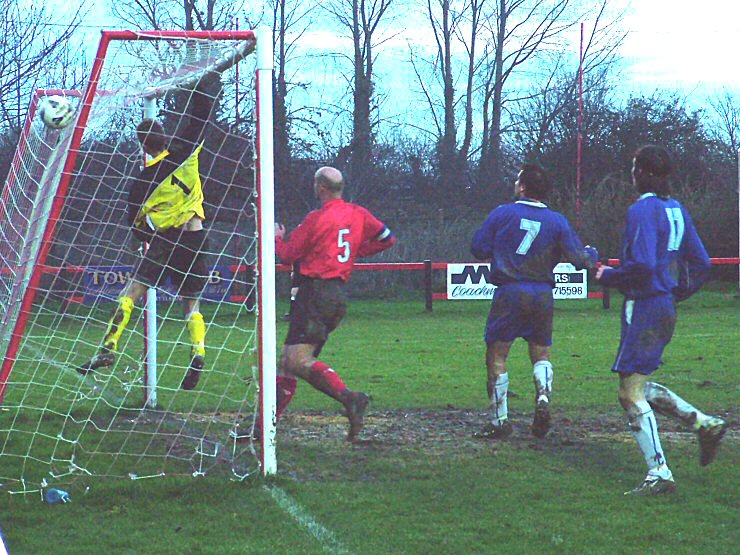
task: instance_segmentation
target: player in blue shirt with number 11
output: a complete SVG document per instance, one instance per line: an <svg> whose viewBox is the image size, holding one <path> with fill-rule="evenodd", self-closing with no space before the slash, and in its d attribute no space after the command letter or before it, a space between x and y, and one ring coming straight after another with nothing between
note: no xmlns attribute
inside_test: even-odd
<svg viewBox="0 0 740 555"><path fill-rule="evenodd" d="M655 494L672 493L677 488L663 453L653 411L679 419L697 433L700 446L700 465L708 465L714 458L727 426L724 420L703 413L665 387L648 380L660 364L663 351L672 337L676 322L675 302L684 300L698 290L709 276L710 260L686 209L671 196L670 179L672 164L668 152L660 146L646 145L637 150L633 160L632 179L641 197L629 208L624 232L620 265L615 268L603 266L597 270L596 278L601 284L619 289L625 297L622 315L621 338L618 354L612 370L619 374L619 400L627 415L629 426L647 463L649 473L640 485L625 494Z"/></svg>

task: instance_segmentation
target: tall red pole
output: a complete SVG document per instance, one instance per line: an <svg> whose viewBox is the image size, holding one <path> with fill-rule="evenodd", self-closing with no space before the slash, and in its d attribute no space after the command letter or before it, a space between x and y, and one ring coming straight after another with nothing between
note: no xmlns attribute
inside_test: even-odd
<svg viewBox="0 0 740 555"><path fill-rule="evenodd" d="M235 66L235 125L238 132L240 120L239 105L239 63L237 62ZM239 28L239 20L238 16L235 20L235 28L238 32Z"/></svg>
<svg viewBox="0 0 740 555"><path fill-rule="evenodd" d="M578 80L579 84L578 103L577 130L577 164L576 187L576 229L580 231L580 199L581 177L582 145L583 98L583 53L584 23L580 24L580 48L579 61Z"/></svg>

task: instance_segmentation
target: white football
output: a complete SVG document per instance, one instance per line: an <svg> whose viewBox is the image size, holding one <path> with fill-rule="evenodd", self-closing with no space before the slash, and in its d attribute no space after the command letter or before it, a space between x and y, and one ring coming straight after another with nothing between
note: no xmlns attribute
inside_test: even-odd
<svg viewBox="0 0 740 555"><path fill-rule="evenodd" d="M54 95L45 97L41 100L39 111L41 118L45 125L51 128L57 129L61 129L67 126L74 118L75 113L68 99L63 96Z"/></svg>

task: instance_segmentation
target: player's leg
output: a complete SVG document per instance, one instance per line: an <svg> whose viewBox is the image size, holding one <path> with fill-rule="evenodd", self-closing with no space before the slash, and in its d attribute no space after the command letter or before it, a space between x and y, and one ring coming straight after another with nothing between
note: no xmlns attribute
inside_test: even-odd
<svg viewBox="0 0 740 555"><path fill-rule="evenodd" d="M276 424L279 422L282 415L294 396L297 388L297 380L295 376L288 374L285 369L287 353L286 355L287 346L285 344L278 360L278 373L276 377ZM250 423L237 424L230 434L237 442L257 441L261 440L262 426L262 418L260 413L255 418L253 430Z"/></svg>
<svg viewBox="0 0 740 555"><path fill-rule="evenodd" d="M118 299L118 304L109 322L106 333L103 340L103 348L110 352L117 352L118 348L118 342L122 334L129 322L134 305L146 292L149 287L135 280L129 280L123 291Z"/></svg>
<svg viewBox="0 0 740 555"><path fill-rule="evenodd" d="M205 358L205 325L203 316L200 311L200 302L196 299L183 299L184 316L190 339L191 347L191 356Z"/></svg>
<svg viewBox="0 0 740 555"><path fill-rule="evenodd" d="M512 427L508 419L508 408L507 403L509 378L506 364L508 355L513 341L495 341L487 345L486 354L487 380L487 392L489 400L489 421L480 432L475 433L473 437L485 439L504 439L512 434Z"/></svg>
<svg viewBox="0 0 740 555"><path fill-rule="evenodd" d="M309 280L298 289L294 307L291 311L291 322L285 344L280 366L284 374L300 377L318 390L343 404L350 424L348 436L348 440L353 441L364 425L364 413L370 400L370 396L362 392L350 390L339 375L331 366L317 358L330 333L337 327L346 313L347 300L341 280Z"/></svg>
<svg viewBox="0 0 740 555"><path fill-rule="evenodd" d="M349 389L335 370L324 362L315 358L314 353L319 350L315 344L285 344L282 358L281 367L288 376L292 375L300 377L309 383L312 387L343 404L350 423L348 440L353 440L361 430L364 424L363 417L370 398L367 394Z"/></svg>
<svg viewBox="0 0 740 555"><path fill-rule="evenodd" d="M622 335L619 352L613 370L619 373L620 378L618 395L620 403L627 415L629 427L648 466L647 476L639 486L627 493L634 494L651 494L672 493L676 488L674 480L664 455L659 436L657 422L653 411L645 396L646 383L649 375L657 369L660 364L663 350L671 337L675 323L675 309L670 298L626 300L622 312Z"/></svg>
<svg viewBox="0 0 740 555"><path fill-rule="evenodd" d="M276 421L278 421L293 398L297 389L297 377L287 372L286 368L287 362L287 356L286 351L288 346L284 344L278 363L278 373L276 379Z"/></svg>
<svg viewBox="0 0 740 555"><path fill-rule="evenodd" d="M665 459L658 432L657 421L650 405L645 398L644 391L648 377L637 373L631 374L620 374L619 393L619 400L627 415L630 430L644 456L648 469L648 474L642 484L628 493L670 493L675 491L675 482Z"/></svg>
<svg viewBox="0 0 740 555"><path fill-rule="evenodd" d="M132 278L128 281L118 300L118 304L111 318L98 355L97 355L77 370L84 375L97 368L113 365L115 354L118 348L118 342L129 321L135 302L144 295L149 288L157 286L168 275L168 262L172 252L171 244L164 241L155 235L145 254L138 262L134 270Z"/></svg>
<svg viewBox="0 0 740 555"><path fill-rule="evenodd" d="M183 307L184 317L190 340L191 346L191 361L187 372L181 384L181 388L185 390L191 390L195 388L199 380L202 371L205 365L205 338L206 328L204 319L199 309L199 301L194 299L183 298Z"/></svg>
<svg viewBox="0 0 740 555"><path fill-rule="evenodd" d="M533 377L535 389L535 408L531 432L537 437L544 437L550 429L550 406L552 389L553 369L550 359L550 347L552 343L552 329L554 306L552 288L547 284L522 284L520 298L528 300L520 310L520 334L528 341L530 360L533 366Z"/></svg>
<svg viewBox="0 0 740 555"><path fill-rule="evenodd" d="M183 231L178 242L173 247L169 263L169 270L173 284L179 291L183 300L183 313L191 344L190 355L191 361L180 387L185 390L191 390L195 388L200 378L205 365L205 342L206 326L200 310L199 298L205 288L208 279L209 271L207 264L207 257L208 245L204 229L196 231Z"/></svg>
<svg viewBox="0 0 740 555"><path fill-rule="evenodd" d="M118 351L118 343L130 320L135 303L148 290L147 286L134 280L130 279L117 300L117 304L111 316L99 351L94 357L78 368L78 372L84 375L99 368L111 366L115 361L115 356Z"/></svg>
<svg viewBox="0 0 740 555"><path fill-rule="evenodd" d="M364 426L364 415L371 398L367 393L349 389L333 368L318 358L330 333L336 329L346 313L347 299L343 282L339 280L315 280L309 288L310 294L302 297L310 300L307 312L309 316L306 337L313 346L308 382L314 387L342 403L349 422L347 441L354 441ZM297 308L304 286L300 286L297 294L295 307ZM304 370L308 367L304 364Z"/></svg>
<svg viewBox="0 0 740 555"><path fill-rule="evenodd" d="M495 289L489 313L487 317L484 338L486 345L487 390L490 405L489 414L489 422L485 424L481 431L473 434L476 438L500 439L508 437L513 430L508 418L508 384L507 357L512 344L515 339L522 336L522 329L526 324L521 302L522 294L527 295L522 290L520 284L512 283L500 286Z"/></svg>
<svg viewBox="0 0 740 555"><path fill-rule="evenodd" d="M301 377L315 388L331 397L341 401L342 394L347 388L337 373L328 365L317 358L331 331L336 328L346 312L346 297L333 283L320 280L312 280L298 290L294 306L291 312L291 322L281 357L280 366L284 374Z"/></svg>
<svg viewBox="0 0 740 555"><path fill-rule="evenodd" d="M700 444L700 462L702 466L710 464L715 458L719 448L720 442L726 431L728 425L723 419L706 414L701 411L664 386L653 382L647 382L645 389L645 395L648 402L655 411L661 414L679 419L696 433Z"/></svg>
<svg viewBox="0 0 740 555"><path fill-rule="evenodd" d="M553 373L553 367L550 360L550 346L546 345L539 345L531 341L528 343L530 359L533 365L533 379L535 387L535 409L532 427L532 433L537 437L544 437L550 429L551 423L550 410L549 410L552 393Z"/></svg>

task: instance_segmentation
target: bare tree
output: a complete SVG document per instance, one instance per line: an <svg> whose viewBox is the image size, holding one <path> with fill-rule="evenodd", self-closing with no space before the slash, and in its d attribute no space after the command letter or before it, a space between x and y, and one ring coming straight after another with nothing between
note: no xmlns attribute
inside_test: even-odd
<svg viewBox="0 0 740 555"><path fill-rule="evenodd" d="M274 142L276 181L278 185L293 185L295 181L292 171L292 158L291 143L295 138L291 136L291 123L294 115L289 113L288 98L291 88L305 86L305 84L295 82L294 76L289 75L289 66L300 41L313 22L313 4L308 0L271 0L273 37L275 42L275 55L276 65L273 83L274 121Z"/></svg>
<svg viewBox="0 0 740 555"><path fill-rule="evenodd" d="M567 62L565 53L561 50L546 54L542 78L537 79L527 95L510 110L511 129L517 134L520 154L536 158L548 141L571 140L556 133L565 129L572 131L575 138L576 125L562 126L558 129L553 129L555 122L564 111L574 112L578 102L579 70ZM583 97L595 99L594 106L602 104L609 93L616 71L617 53L627 34L619 26L624 13L618 13L613 17L607 15L606 8L611 0L601 0L601 4L584 38L582 68Z"/></svg>
<svg viewBox="0 0 740 555"><path fill-rule="evenodd" d="M502 127L505 98L505 85L520 67L548 47L554 46L555 39L577 23L574 19L566 18L571 0L498 0L496 8L486 16L484 25L491 39L485 46L483 57L483 123L479 178L486 182L498 182L502 175Z"/></svg>
<svg viewBox="0 0 740 555"><path fill-rule="evenodd" d="M47 86L59 83L48 83L49 76L54 74L69 54L69 50L64 51L79 25L84 4L68 14L61 20L54 17L44 5L22 5L16 0L0 0L0 10L3 16L0 20L0 32L3 38L0 42L0 131L15 130L20 128L27 109L31 91L38 87L40 82Z"/></svg>
<svg viewBox="0 0 740 555"><path fill-rule="evenodd" d="M248 4L244 0L233 2L222 0L117 0L111 4L110 10L113 16L132 28L144 30L177 30L192 31L233 30L238 27L238 14L245 14L244 28L249 29L254 27L254 22L250 20L250 14L242 11ZM239 87L233 87L216 99L216 112L228 116L234 115L238 126L239 120L239 107L248 104L247 97L253 95L253 88L248 87L244 93L237 96L235 92ZM187 100L186 95L175 95L167 100L175 113L182 113ZM133 56L141 56L135 44L122 46Z"/></svg>
<svg viewBox="0 0 740 555"><path fill-rule="evenodd" d="M718 140L732 150L731 155L737 167L738 163L738 157L740 146L740 107L737 96L725 89L723 95L717 98L710 100L710 104L719 119L720 125L720 129L718 133Z"/></svg>
<svg viewBox="0 0 740 555"><path fill-rule="evenodd" d="M482 11L487 0L452 1L448 0L426 0L425 8L436 44L436 51L433 60L425 59L412 49L410 53L412 66L429 108L437 131L436 141L439 167L440 185L445 190L452 188L455 183L460 183L459 175L465 171L473 140L473 116L474 77L478 67L476 56L476 39L480 29ZM426 84L426 73L423 62L441 84L442 97L440 102L437 93ZM458 111L463 113L462 142L458 149ZM459 75L462 82L463 96L458 97L456 87ZM464 48L464 57L455 56L456 47Z"/></svg>
<svg viewBox="0 0 740 555"><path fill-rule="evenodd" d="M501 181L502 173L502 135L509 130L530 133L532 148L539 149L557 114L574 98L577 82L565 59L563 44L566 38L565 32L587 17L596 20L585 50L584 74L605 73L613 66L616 50L624 38L617 30L618 17L608 21L605 15L610 0L600 0L598 5L592 4L584 11L571 0L423 0L436 48L434 59L425 58L422 50L410 50L411 65L434 124L441 186L452 189L473 184L459 178L467 168L470 158L477 153L481 156L477 182L481 186ZM523 71L527 71L527 81L535 81L533 89L512 96L509 85L511 78ZM533 128L532 122L518 119L524 112L531 117L534 109L538 118ZM481 143L474 144L478 132ZM430 83L428 78L430 71L434 78Z"/></svg>
<svg viewBox="0 0 740 555"><path fill-rule="evenodd" d="M224 0L118 0L111 3L111 14L134 29L167 30L173 29L190 30L216 30L229 28L233 23L234 19L244 7L245 2L231 2Z"/></svg>
<svg viewBox="0 0 740 555"><path fill-rule="evenodd" d="M352 53L351 58L353 70L352 84L353 96L352 139L347 149L350 160L350 176L356 183L364 180L369 171L374 140L371 116L374 94L374 76L373 72L375 60L374 48L387 39L378 37L380 24L393 4L393 0L334 0L324 7L330 15L343 27L348 31L352 41Z"/></svg>

